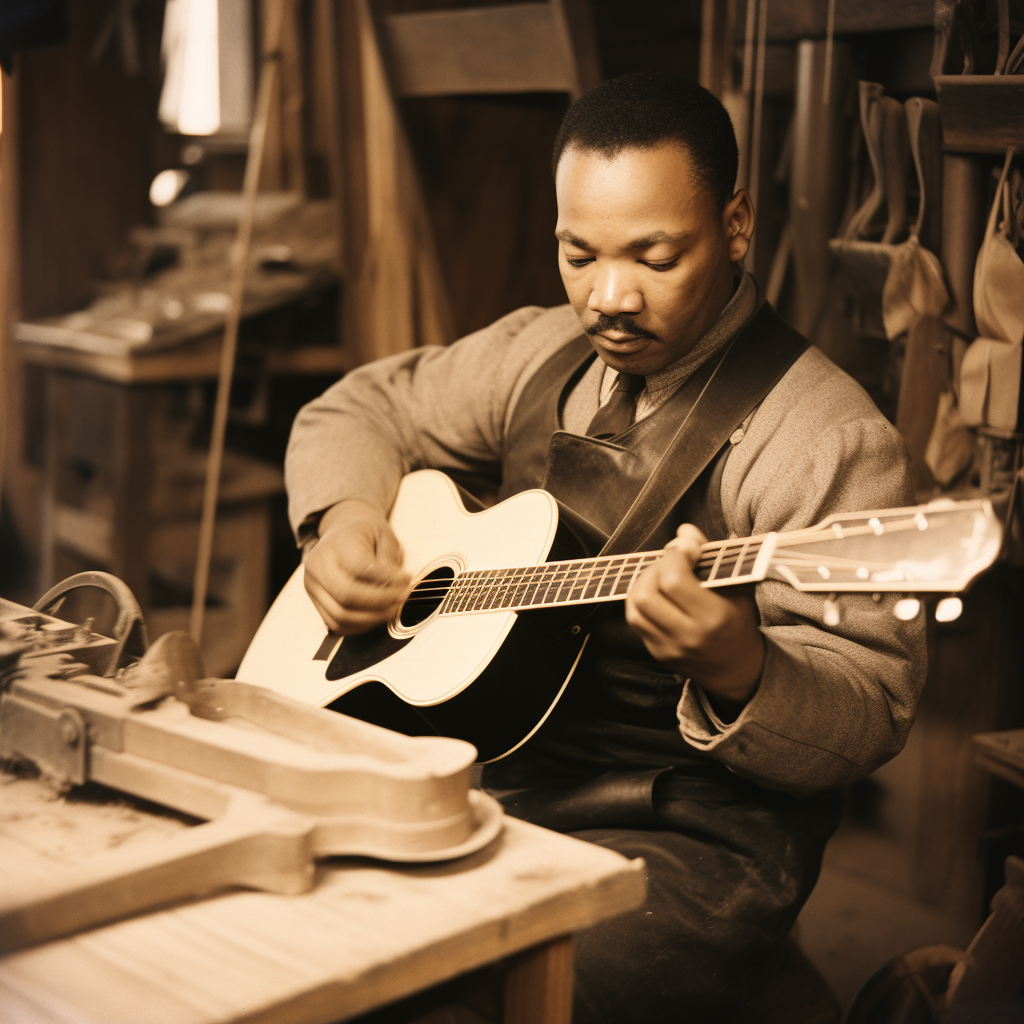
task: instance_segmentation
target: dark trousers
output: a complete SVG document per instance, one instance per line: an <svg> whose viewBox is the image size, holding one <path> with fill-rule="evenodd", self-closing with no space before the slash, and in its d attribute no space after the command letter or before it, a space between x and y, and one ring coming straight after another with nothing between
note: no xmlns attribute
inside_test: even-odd
<svg viewBox="0 0 1024 1024"><path fill-rule="evenodd" d="M646 860L649 895L640 909L595 926L576 936L574 1024L698 1024L727 1021L730 1012L751 996L775 968L783 942L818 877L824 845L838 823L841 802L835 792L804 800L773 793L738 778L692 776L678 770L659 776L653 790L651 828L601 827L570 831L570 835Z"/></svg>

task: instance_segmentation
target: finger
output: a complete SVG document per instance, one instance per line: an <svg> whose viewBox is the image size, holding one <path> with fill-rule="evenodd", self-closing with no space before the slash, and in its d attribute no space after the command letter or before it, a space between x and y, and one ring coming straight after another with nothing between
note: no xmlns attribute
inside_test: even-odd
<svg viewBox="0 0 1024 1024"><path fill-rule="evenodd" d="M320 590L310 594L311 600L330 631L342 635L348 635L364 632L388 620L394 608L382 610L360 610L341 606L328 594Z"/></svg>
<svg viewBox="0 0 1024 1024"><path fill-rule="evenodd" d="M678 643L678 638L667 632L656 619L649 616L639 607L627 605L626 617L629 624L640 637L647 649L654 658L675 668L685 660L687 651Z"/></svg>
<svg viewBox="0 0 1024 1024"><path fill-rule="evenodd" d="M387 559L382 559L375 554L370 558L363 561L355 561L348 566L354 578L367 584L385 588L406 589L411 582L411 578L398 562Z"/></svg>
<svg viewBox="0 0 1024 1024"><path fill-rule="evenodd" d="M629 624L646 636L681 653L688 650L696 635L696 625L692 617L657 589L640 595L627 601L626 617Z"/></svg>
<svg viewBox="0 0 1024 1024"><path fill-rule="evenodd" d="M652 581L661 593L687 610L705 605L713 596L701 584L693 572L693 563L689 552L678 549L667 550L663 557L653 566Z"/></svg>
<svg viewBox="0 0 1024 1024"><path fill-rule="evenodd" d="M401 570L403 559L403 552L400 544L396 536L389 526L385 526L377 545L377 554L383 563L392 565Z"/></svg>
<svg viewBox="0 0 1024 1024"><path fill-rule="evenodd" d="M666 547L670 549L681 551L686 557L691 567L695 566L701 555L701 547L708 542L706 537L694 524L684 524L679 527L675 536Z"/></svg>
<svg viewBox="0 0 1024 1024"><path fill-rule="evenodd" d="M400 586L386 586L362 581L342 572L328 572L311 576L307 589L315 588L316 595L324 604L329 599L341 609L355 611L365 611L382 615L393 609L404 600L407 594L407 588Z"/></svg>
<svg viewBox="0 0 1024 1024"><path fill-rule="evenodd" d="M307 570L329 591L345 603L344 591L359 581L365 585L382 588L395 592L380 599L394 601L399 599L398 594L408 588L410 581L408 575L395 563L381 562L372 546L365 537L358 535L323 540L314 547L307 558Z"/></svg>

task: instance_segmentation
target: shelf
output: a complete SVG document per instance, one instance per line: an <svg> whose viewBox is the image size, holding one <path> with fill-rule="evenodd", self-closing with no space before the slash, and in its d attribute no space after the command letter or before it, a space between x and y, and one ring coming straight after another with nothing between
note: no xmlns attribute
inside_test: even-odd
<svg viewBox="0 0 1024 1024"><path fill-rule="evenodd" d="M934 78L940 109L944 150L953 152L1004 153L1010 147L1024 149L1024 76L964 75L942 75Z"/></svg>

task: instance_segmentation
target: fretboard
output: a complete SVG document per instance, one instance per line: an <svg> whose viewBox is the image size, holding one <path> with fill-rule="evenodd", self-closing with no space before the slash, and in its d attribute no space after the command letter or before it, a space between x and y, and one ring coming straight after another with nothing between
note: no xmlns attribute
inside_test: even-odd
<svg viewBox="0 0 1024 1024"><path fill-rule="evenodd" d="M663 550L577 560L552 562L530 567L481 570L462 573L454 579L440 609L440 614L453 614L502 609L513 610L604 602L624 598L633 582L640 573L663 556ZM751 580L754 563L761 546L761 538L743 538L705 544L694 572L705 586L714 587L743 583Z"/></svg>

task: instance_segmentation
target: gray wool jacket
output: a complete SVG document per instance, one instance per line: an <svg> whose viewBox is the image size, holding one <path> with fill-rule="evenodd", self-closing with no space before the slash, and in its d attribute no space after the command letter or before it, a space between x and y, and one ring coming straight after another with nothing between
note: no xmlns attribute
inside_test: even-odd
<svg viewBox="0 0 1024 1024"><path fill-rule="evenodd" d="M766 580L755 588L767 653L759 689L734 722L721 722L698 685L687 681L676 713L684 740L743 776L771 788L802 796L858 779L900 752L912 723L927 670L923 615L903 623L891 614L893 599L861 594L844 596L839 625L823 629L825 596L797 592L780 581ZM359 498L389 510L403 474L424 467L475 472L501 462L506 429L523 386L555 350L580 334L580 323L570 307L523 308L448 347L424 347L357 368L298 413L285 462L290 517L300 545L313 544L321 512L345 498ZM809 528L834 512L898 507L912 502L903 441L859 385L812 346L794 364L731 442L733 446L721 480L721 507L733 537ZM638 401L638 417L649 413L744 324L758 304L756 286L748 275L711 331L686 358L649 382ZM565 402L563 428L582 433L615 377L598 359Z"/></svg>

